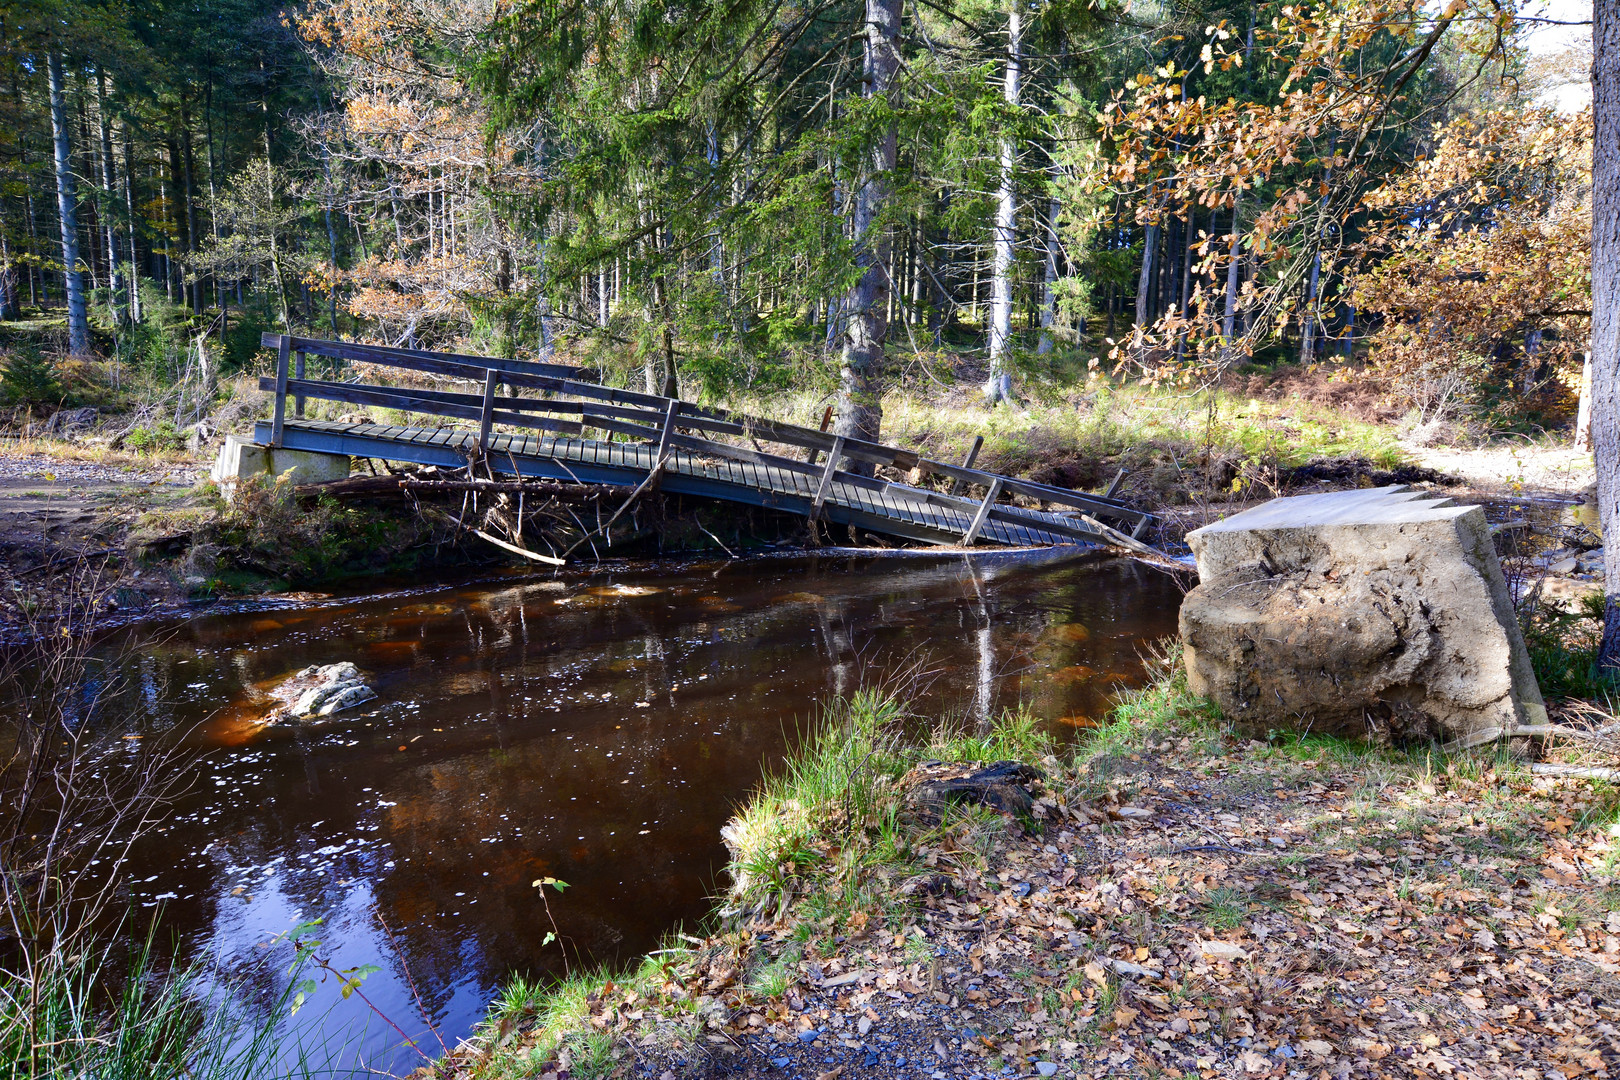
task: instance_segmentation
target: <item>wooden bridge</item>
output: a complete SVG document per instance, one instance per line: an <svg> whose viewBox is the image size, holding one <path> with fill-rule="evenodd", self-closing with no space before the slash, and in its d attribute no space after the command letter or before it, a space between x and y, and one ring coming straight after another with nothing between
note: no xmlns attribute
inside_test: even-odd
<svg viewBox="0 0 1620 1080"><path fill-rule="evenodd" d="M1131 547L1151 516L1111 496L1086 494L973 469L981 438L961 466L932 460L912 451L592 382L572 366L264 334L262 344L277 351L276 375L259 383L274 395L274 419L257 424L254 440L262 445L456 468L481 460L492 473L594 484L638 486L654 481L667 492L771 508L881 534L934 544L970 546L983 542L1014 546L1100 543ZM304 420L307 398L471 422L472 431L431 422L420 426ZM410 387L308 378L310 356L354 364L369 377L374 368L414 373ZM855 461L911 472L912 484L893 483L847 470ZM421 386L458 379L481 385L481 394ZM952 481L944 493L919 486L930 475ZM742 439L747 445L719 441L712 435ZM496 427L521 429L529 434L497 432ZM1016 496L1032 506L1001 501Z"/></svg>

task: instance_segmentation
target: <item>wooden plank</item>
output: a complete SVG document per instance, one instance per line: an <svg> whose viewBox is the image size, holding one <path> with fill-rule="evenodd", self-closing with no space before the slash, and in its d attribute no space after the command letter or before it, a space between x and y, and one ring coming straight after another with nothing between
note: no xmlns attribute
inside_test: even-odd
<svg viewBox="0 0 1620 1080"><path fill-rule="evenodd" d="M970 449L967 453L962 465L963 469L971 469L983 444L983 435L976 435ZM960 494L966 482L961 477L953 480L949 493L954 496Z"/></svg>
<svg viewBox="0 0 1620 1080"><path fill-rule="evenodd" d="M306 369L306 354L300 350L296 354L294 377L299 380L304 380ZM295 416L300 420L304 418L305 402L305 397L299 394L295 399Z"/></svg>
<svg viewBox="0 0 1620 1080"><path fill-rule="evenodd" d="M479 421L478 446L481 453L487 452L494 413L494 404L495 391L499 381L499 372L493 367L486 371Z"/></svg>
<svg viewBox="0 0 1620 1080"><path fill-rule="evenodd" d="M1121 517L1133 521L1153 516L1126 504L1108 501L1098 497L1042 484L1005 477L993 473L951 465L926 459L918 466L925 476L931 473L955 478L986 487L995 479L1001 479L1007 492L1088 511L1103 517Z"/></svg>
<svg viewBox="0 0 1620 1080"><path fill-rule="evenodd" d="M494 366L504 371L531 373L554 377L574 378L584 371L576 366L422 350L404 349L386 346L308 338L293 338L293 348L330 358L385 365L399 366L397 360L424 359L472 364L482 368ZM261 336L261 347L276 348L275 334L266 333Z"/></svg>
<svg viewBox="0 0 1620 1080"><path fill-rule="evenodd" d="M829 452L827 462L812 500L810 516L813 518L817 517L829 491L838 465L843 455L844 437L836 436Z"/></svg>
<svg viewBox="0 0 1620 1080"><path fill-rule="evenodd" d="M971 547L975 542L979 533L988 519L995 502L1000 494L1002 486L1002 478L998 476L992 481L985 499L974 518L968 530L963 534L962 545Z"/></svg>
<svg viewBox="0 0 1620 1080"><path fill-rule="evenodd" d="M288 379L288 368L291 345L291 337L283 335L277 337L276 345L278 352L272 426L272 447L281 447L283 438L285 421L285 398Z"/></svg>
<svg viewBox="0 0 1620 1080"><path fill-rule="evenodd" d="M289 382L291 389L305 388L309 396L361 405L372 405L452 418L480 420L482 397L470 395L442 395L457 401L424 398L423 392L357 384L301 383ZM575 434L584 430L579 422L552 419L529 414L497 410L494 414L494 423ZM259 389L273 391L276 383L266 377L261 377ZM493 401L498 406L517 399L497 397Z"/></svg>

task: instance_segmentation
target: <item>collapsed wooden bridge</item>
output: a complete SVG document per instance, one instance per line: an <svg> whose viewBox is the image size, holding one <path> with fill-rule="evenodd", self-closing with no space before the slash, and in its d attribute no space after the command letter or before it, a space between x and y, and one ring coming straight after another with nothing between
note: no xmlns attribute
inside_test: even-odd
<svg viewBox="0 0 1620 1080"><path fill-rule="evenodd" d="M262 344L277 351L276 375L259 383L274 395L274 419L257 423L254 440L260 445L454 468L481 460L491 474L642 488L654 484L666 492L776 509L877 534L940 545L1046 546L1082 543L1132 547L1152 516L1112 497L1119 477L1106 495L1091 495L974 469L981 438L961 466L932 460L912 451L588 381L578 367L264 334ZM474 423L476 431L435 424L412 426L303 419L308 398ZM308 378L310 356L353 364L362 377L385 377L384 368L413 373L412 384L462 379L482 386L482 393ZM856 462L908 471L912 484L894 483L848 470ZM919 486L930 476L951 480L947 492ZM747 446L717 440L714 435L745 439ZM499 432L496 427L522 429L534 434Z"/></svg>

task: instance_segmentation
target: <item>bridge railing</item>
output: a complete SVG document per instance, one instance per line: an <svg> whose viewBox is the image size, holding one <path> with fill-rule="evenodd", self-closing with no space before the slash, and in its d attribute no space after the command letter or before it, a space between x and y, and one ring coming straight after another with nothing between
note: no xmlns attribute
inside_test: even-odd
<svg viewBox="0 0 1620 1080"><path fill-rule="evenodd" d="M265 333L261 345L277 352L276 375L260 379L260 389L274 394L271 443L281 445L288 396L294 397L294 417L302 417L305 399L312 398L478 422L478 449L486 450L495 424L579 437L589 428L655 445L660 456L671 448L762 465L815 478L814 511L828 495L833 481L879 492L897 485L841 469L847 459L952 479L949 494L907 486L906 497L972 513L975 522L963 539L971 544L986 520L1004 520L1028 526L1031 521L994 505L1001 495L1019 495L1129 527L1136 536L1153 516L1108 495L1094 495L1000 475L972 467L983 440L977 439L962 466L938 461L905 449L726 410L707 408L677 399L611 387L579 378L581 369L565 365L348 343ZM307 378L307 357L313 355L454 378L483 385L480 394ZM804 461L763 450L760 440L810 451ZM1045 522L1040 527L1094 540L1099 532L1076 521L1071 530ZM753 450L703 436L722 435L750 439ZM968 483L986 489L983 501L959 497ZM502 388L544 391L546 397L522 397L497 392Z"/></svg>

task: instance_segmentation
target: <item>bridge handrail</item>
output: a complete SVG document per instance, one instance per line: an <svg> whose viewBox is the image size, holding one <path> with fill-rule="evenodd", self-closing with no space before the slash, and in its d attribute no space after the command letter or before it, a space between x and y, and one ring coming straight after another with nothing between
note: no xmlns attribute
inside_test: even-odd
<svg viewBox="0 0 1620 1080"><path fill-rule="evenodd" d="M260 388L276 394L272 441L279 446L287 394L365 404L351 397L359 392L382 393L390 388L366 387L289 377L289 357L297 351L301 376L303 353L451 376L486 384L483 397L435 391L395 391L434 408L408 407L410 411L480 420L485 438L491 422L566 432L571 428L514 419L516 411L579 412L592 426L632 435L598 419L660 421L672 408L679 427L777 442L858 460L936 475L1136 524L1139 530L1153 516L1121 501L926 458L912 451L725 410L705 408L673 398L604 386L563 375L580 371L572 366L367 345L264 333L260 344L278 351L276 379L261 379ZM837 470L838 460L829 460L831 470L702 438L692 447L732 458L735 450L770 462L771 466L819 475L836 471L838 482L871 479ZM497 383L566 394L605 403L595 406L547 399L497 398L492 391ZM637 430L634 435L657 441L659 431L653 428L650 437ZM492 411L497 402L509 411L496 417ZM462 412L476 402L479 413ZM441 411L446 406L456 406L456 412Z"/></svg>

